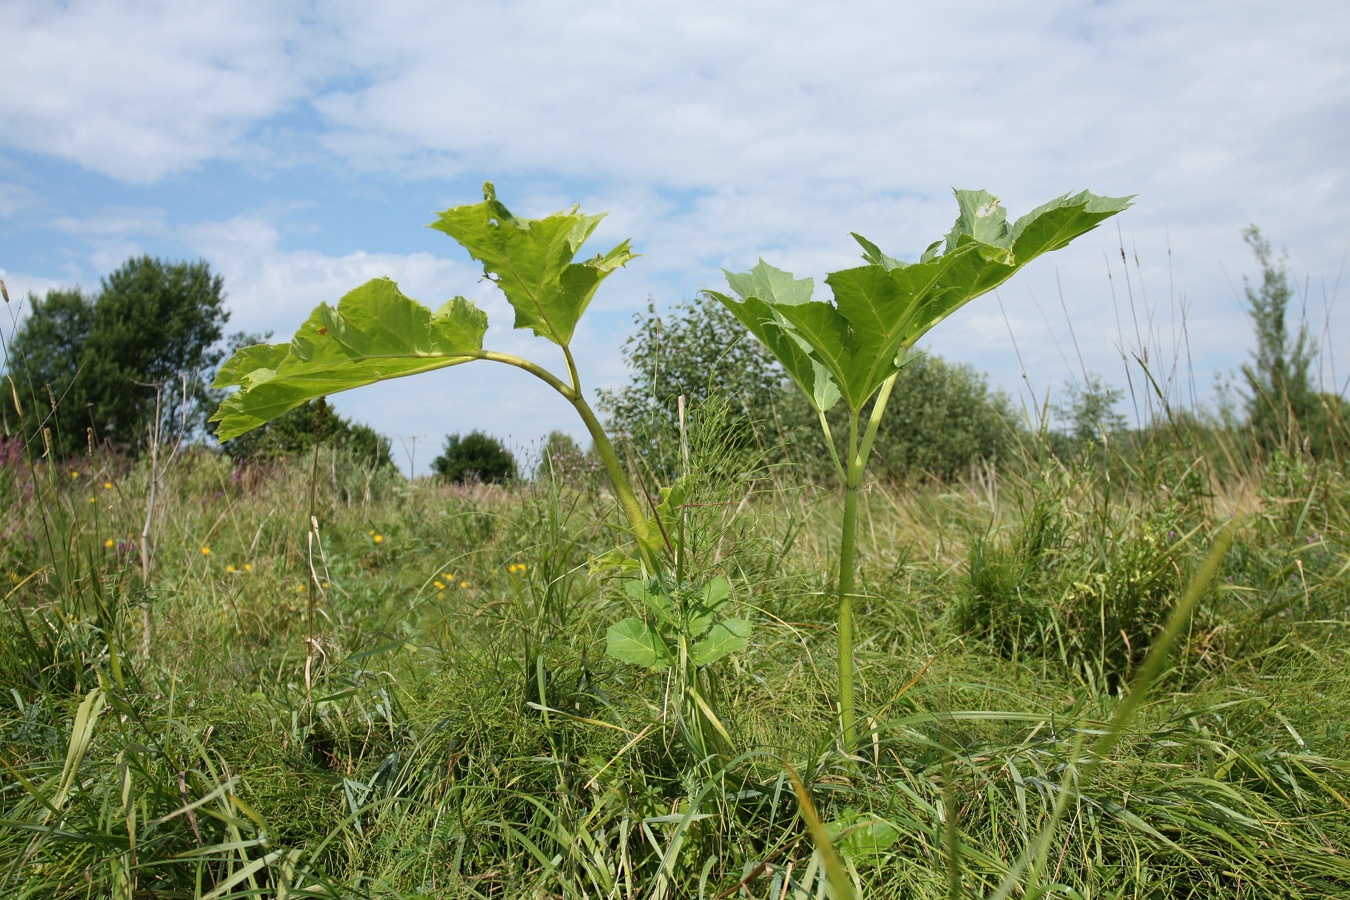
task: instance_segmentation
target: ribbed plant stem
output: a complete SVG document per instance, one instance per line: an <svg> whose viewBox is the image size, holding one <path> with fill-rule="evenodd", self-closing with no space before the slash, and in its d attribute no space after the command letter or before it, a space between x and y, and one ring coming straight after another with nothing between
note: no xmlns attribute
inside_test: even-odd
<svg viewBox="0 0 1350 900"><path fill-rule="evenodd" d="M848 462L845 489L845 499L838 581L839 601L839 656L840 710L844 747L849 750L856 741L855 724L854 679L852 648L853 644L853 621L852 610L855 579L855 551L858 502L864 466L858 452L859 417L854 412L850 424Z"/></svg>

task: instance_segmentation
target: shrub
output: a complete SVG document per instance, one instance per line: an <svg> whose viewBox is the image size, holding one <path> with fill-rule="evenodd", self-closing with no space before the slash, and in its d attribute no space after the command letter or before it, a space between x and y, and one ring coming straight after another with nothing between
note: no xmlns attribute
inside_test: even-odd
<svg viewBox="0 0 1350 900"><path fill-rule="evenodd" d="M340 450L364 467L373 468L393 467L389 440L364 424L353 422L333 412L318 401L311 400L251 431L225 442L222 447L235 462L260 462L310 452L319 441Z"/></svg>
<svg viewBox="0 0 1350 900"><path fill-rule="evenodd" d="M724 398L733 413L727 423L729 440L734 444L762 446L764 433L772 431L773 410L787 399L785 373L762 343L750 338L732 314L720 304L704 300L675 304L664 318L650 302L645 313L635 314L636 332L625 341L621 352L630 373L630 382L614 390L601 392L600 405L609 418L609 430L626 441L661 480L672 480L679 469L678 397L685 396L687 411L716 397ZM808 424L816 428L814 416Z"/></svg>
<svg viewBox="0 0 1350 900"><path fill-rule="evenodd" d="M435 474L453 483L462 483L469 481L500 484L516 478L517 466L514 457L501 441L478 431L474 431L462 437L458 435L447 436L443 453L432 462L431 467Z"/></svg>

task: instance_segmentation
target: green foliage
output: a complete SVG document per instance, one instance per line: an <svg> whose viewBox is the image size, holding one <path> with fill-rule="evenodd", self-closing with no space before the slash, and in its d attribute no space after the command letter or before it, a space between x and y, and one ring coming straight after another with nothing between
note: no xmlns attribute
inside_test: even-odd
<svg viewBox="0 0 1350 900"><path fill-rule="evenodd" d="M578 263L572 260L602 217L581 215L576 208L536 220L515 217L497 199L492 183L484 183L484 203L447 209L431 226L450 235L484 266L485 274L501 289L516 312L516 327L527 327L561 347L567 365L566 380L525 359L482 349L487 315L461 296L451 299L435 312L405 296L389 279L375 279L343 296L336 309L322 303L288 344L260 345L237 351L220 370L214 387L238 387L214 415L222 441L236 437L318 396L480 359L511 365L537 376L571 403L585 423L637 538L645 540L645 517L612 444L586 400L569 345L573 330L602 280L633 258L626 241L606 253Z"/></svg>
<svg viewBox="0 0 1350 900"><path fill-rule="evenodd" d="M437 475L453 483L477 482L493 484L501 484L517 478L517 468L515 458L502 442L479 431L473 431L462 437L458 435L448 435L442 453L432 461L431 468Z"/></svg>
<svg viewBox="0 0 1350 900"><path fill-rule="evenodd" d="M214 348L230 315L224 308L223 279L213 275L205 261L172 263L145 256L129 260L104 279L98 296L87 297L78 290L50 291L44 302L32 297L32 310L15 335L6 368L24 402L23 430L34 439L41 428L50 427L55 452L64 457L87 449L87 429L93 428L94 441L134 450L145 444L148 424L157 412L157 393L165 433L174 433L185 418L190 431L201 428L208 408L220 399L208 391L201 377L219 363L222 353Z"/></svg>
<svg viewBox="0 0 1350 900"><path fill-rule="evenodd" d="M875 436L871 469L878 476L894 480L923 476L949 480L968 473L974 464L999 460L1018 440L1019 423L1007 394L989 388L986 377L971 365L951 363L932 353L921 353L902 368ZM793 393L782 402L780 420L791 437L789 455L795 466L820 482L836 477L818 420L802 396ZM826 414L832 435L848 434L848 412L837 405Z"/></svg>
<svg viewBox="0 0 1350 900"><path fill-rule="evenodd" d="M316 400L311 400L251 431L224 443L223 450L237 462L259 462L310 452L318 442L339 449L360 465L369 468L391 468L393 464L389 439L377 433L367 425L351 421L329 409Z"/></svg>
<svg viewBox="0 0 1350 900"><path fill-rule="evenodd" d="M1314 391L1310 372L1314 356L1305 323L1300 322L1296 333L1291 334L1288 318L1293 291L1283 259L1273 257L1269 242L1253 224L1242 232L1262 271L1261 284L1257 288L1244 276L1244 291L1257 342L1251 363L1241 367L1249 392L1245 402L1250 425L1264 444L1272 446L1290 432L1292 423L1306 420L1311 410Z"/></svg>
<svg viewBox="0 0 1350 900"><path fill-rule="evenodd" d="M1113 516L1083 514L1082 509L1101 488L1102 477L1083 469L1056 473L1052 467L1042 479L1023 519L1004 533L986 535L973 542L968 559L967 578L954 614L957 629L984 637L997 652L1018 662L1053 662L1113 691L1125 683L1140 665L1181 594L1191 565L1194 533L1184 527L1184 511L1174 499L1183 492L1164 489L1150 495L1142 504ZM1199 630L1214 624L1212 608L1202 608L1192 625Z"/></svg>
<svg viewBox="0 0 1350 900"><path fill-rule="evenodd" d="M627 442L652 470L669 479L680 469L678 398L684 396L688 410L717 397L724 398L732 412L726 424L735 443L762 448L776 431L774 411L784 403L785 373L761 343L748 339L734 316L722 305L703 300L676 304L666 316L658 315L653 304L634 316L636 332L626 339L621 352L630 374L628 384L601 394L601 408L607 413L610 432Z"/></svg>
<svg viewBox="0 0 1350 900"><path fill-rule="evenodd" d="M778 359L818 415L837 469L846 484L838 580L840 705L844 742L850 746L854 740L852 612L858 495L872 447L901 368L913 361L911 350L925 333L967 302L997 287L1035 257L1063 246L1129 206L1128 198L1101 198L1086 192L1050 201L1009 225L997 198L984 191L955 191L960 213L945 241L933 242L912 265L882 253L874 243L854 233L867 265L829 274L825 280L834 291L834 303L810 300L814 284L761 262L748 274L727 273L728 282L739 300L711 291ZM826 413L842 398L849 414L844 455L838 454ZM863 408L872 403L865 435L860 427Z"/></svg>
<svg viewBox="0 0 1350 900"><path fill-rule="evenodd" d="M585 564L624 524L609 495L542 480L465 492L423 478L348 504L306 460L280 460L254 489L240 490L220 454L195 454L158 484L168 526L158 547L157 641L138 651L139 581L107 539L139 524L149 465L24 470L43 500L16 507L17 530L0 553L47 528L78 566L54 565L30 549L0 613L0 754L5 764L0 809L0 895L19 898L484 897L826 897L847 879L866 898L1066 896L1328 898L1350 896L1350 731L1347 548L1350 496L1341 467L1299 453L1213 474L1224 501L1193 491L1183 510L1173 500L1196 461L1182 441L1159 438L1148 468L1174 472L1158 486L1119 461L1108 481L1087 469L1002 470L995 493L962 483L875 484L866 495L858 593L876 627L856 648L867 733L851 753L839 752L835 683L823 664L834 638L824 570L837 558L839 498L805 487L711 492L698 477L677 514L702 541L688 588L727 575L737 612L755 625L747 645L697 674L698 696L713 702L731 752L707 765L669 730L680 701L670 669L648 670L607 657L605 627L622 615L657 616L626 582L586 576ZM1185 648L1128 695L1088 666L1061 666L1053 626L1047 656L998 649L945 614L969 586L962 560L993 521L986 561L1012 540L1063 588L1096 572L1123 586L1145 559L1176 558L1171 585L1187 583L1228 503L1254 509L1216 583L1194 610L1183 595L1164 634ZM1056 610L1058 627L1086 650L1103 630L1089 615L1075 619ZM324 585L312 634L303 615L311 562ZM1180 548L1165 549L1169 516L1204 523ZM787 757L822 829L807 826L782 758ZM1023 526L1039 497L1049 513L1037 539ZM1036 583L1012 551L1001 560L1024 586ZM717 470L701 462L698 432L691 433L690 471ZM309 544L311 491L321 533ZM707 526L739 515L721 537Z"/></svg>
<svg viewBox="0 0 1350 900"><path fill-rule="evenodd" d="M1128 206L1128 199L1098 197L1085 192L1052 200L1010 225L997 199L983 191L956 191L961 213L945 240L930 245L917 263L908 264L882 253L873 243L855 233L867 265L834 273L825 278L834 291L834 303L811 300L813 279L798 279L761 261L751 273L726 275L739 300L711 291L771 350L816 409L827 410L842 397L850 410L859 411L899 369L906 352L932 327L972 299L997 287L1035 257L1062 247Z"/></svg>
<svg viewBox="0 0 1350 900"><path fill-rule="evenodd" d="M486 358L481 345L487 326L486 314L462 297L453 298L434 312L404 295L390 279L375 279L343 296L336 309L325 304L317 307L289 344L260 345L237 352L220 370L215 387L239 387L212 419L220 422L220 439L230 439L310 399L369 384ZM527 327L563 347L569 343L576 322L602 280L633 257L625 243L592 260L573 264L573 257L602 218L572 211L534 220L516 218L496 198L491 183L484 186L485 203L446 210L432 226L456 239L479 261L516 310L516 327Z"/></svg>
<svg viewBox="0 0 1350 900"><path fill-rule="evenodd" d="M645 608L646 618L627 618L610 627L607 634L607 653L616 659L652 669L667 669L683 664L699 667L708 665L746 647L751 628L750 623L739 618L723 618L719 615L730 599L730 585L725 577L719 577L701 586L670 591L657 580L630 580L624 585L628 596Z"/></svg>

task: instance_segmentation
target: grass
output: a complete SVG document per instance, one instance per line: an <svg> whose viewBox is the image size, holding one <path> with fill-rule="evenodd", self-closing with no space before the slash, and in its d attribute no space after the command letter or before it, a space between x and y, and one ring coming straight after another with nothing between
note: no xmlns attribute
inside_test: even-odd
<svg viewBox="0 0 1350 900"><path fill-rule="evenodd" d="M731 471L705 479L690 570L730 576L737 615L755 622L749 648L701 672L701 687L731 739L727 753L702 757L677 726L668 678L605 657L605 628L636 611L618 576L590 573L590 562L621 539L623 514L599 484L576 479L467 489L362 472L329 455L242 472L212 453L187 453L160 483L150 583L129 540L145 519L147 466L89 459L59 469L8 463L0 474L5 590L0 646L0 894L16 897L774 897L1080 897L1084 898L1339 897L1350 895L1350 548L1350 491L1338 467L1286 453L1263 459L1164 436L1140 447L1115 447L1067 464L1035 455L959 482L869 486L859 520L858 752L840 750L831 573L838 555L838 500L778 469L748 482ZM1177 639L1157 674L1130 694L1160 633ZM1225 526L1234 540L1211 581L1196 576ZM1170 632L1162 628L1190 586L1196 609ZM155 631L148 653L140 651L142 609L151 606Z"/></svg>

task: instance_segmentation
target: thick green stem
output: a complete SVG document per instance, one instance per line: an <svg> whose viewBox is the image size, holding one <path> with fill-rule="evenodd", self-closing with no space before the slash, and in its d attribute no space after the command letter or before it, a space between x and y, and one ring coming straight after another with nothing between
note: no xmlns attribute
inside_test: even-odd
<svg viewBox="0 0 1350 900"><path fill-rule="evenodd" d="M655 571L654 560L650 558L648 523L646 517L613 445L585 398L569 353L567 355L569 370L573 383L569 385L547 370L528 360L508 354L491 351L478 351L473 357L507 364L528 372L546 383L571 403L581 417L604 464L618 499L626 514L637 541L641 558Z"/></svg>
<svg viewBox="0 0 1350 900"><path fill-rule="evenodd" d="M854 567L858 502L864 466L859 452L859 417L857 412L851 412L848 453L848 468L845 484L845 500L838 583L839 599L839 659L840 705L844 747L850 750L856 741L852 651L853 641L852 609L854 589Z"/></svg>
<svg viewBox="0 0 1350 900"><path fill-rule="evenodd" d="M601 456L618 498L630 521L643 561L648 563L653 572L657 569L650 557L648 522L615 449L595 414L581 395L569 398L585 424L592 438L595 450Z"/></svg>

